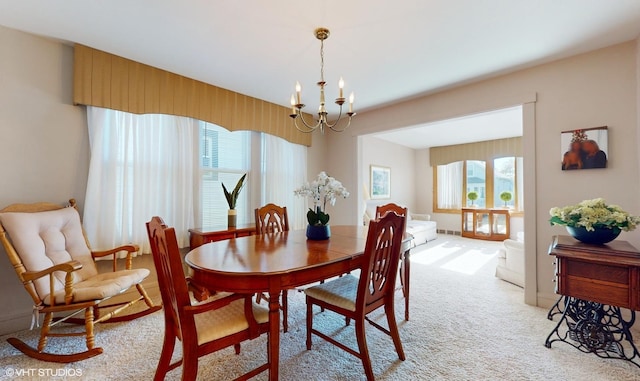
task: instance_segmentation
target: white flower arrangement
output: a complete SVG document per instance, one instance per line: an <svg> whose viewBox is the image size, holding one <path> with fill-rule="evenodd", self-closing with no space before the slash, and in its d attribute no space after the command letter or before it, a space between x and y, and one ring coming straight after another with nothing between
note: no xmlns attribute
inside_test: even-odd
<svg viewBox="0 0 640 381"><path fill-rule="evenodd" d="M335 205L337 197L347 198L350 194L343 185L336 179L327 175L323 170L318 175L316 179L310 183L307 183L294 191L294 195L309 197L313 200L314 207L309 209L307 213L307 219L310 225L327 225L330 217L326 212L327 204Z"/></svg>
<svg viewBox="0 0 640 381"><path fill-rule="evenodd" d="M550 209L551 220L549 220L552 225L563 225L573 227L582 227L589 231L593 231L597 228L606 228L616 230L630 231L635 229L640 222L640 217L633 216L626 212L616 205L607 205L604 199L599 198L589 200L585 200L576 205L561 207L555 207Z"/></svg>

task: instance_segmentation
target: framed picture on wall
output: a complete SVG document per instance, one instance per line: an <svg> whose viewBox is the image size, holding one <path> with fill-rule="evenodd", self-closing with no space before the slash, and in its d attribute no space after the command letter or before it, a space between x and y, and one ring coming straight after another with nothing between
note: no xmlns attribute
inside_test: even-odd
<svg viewBox="0 0 640 381"><path fill-rule="evenodd" d="M381 199L390 198L390 168L381 166L371 165L370 168L370 185L371 199Z"/></svg>
<svg viewBox="0 0 640 381"><path fill-rule="evenodd" d="M606 168L609 154L608 149L608 130L606 126L592 128L564 131L561 134L561 150L562 170L590 169L595 168Z"/></svg>

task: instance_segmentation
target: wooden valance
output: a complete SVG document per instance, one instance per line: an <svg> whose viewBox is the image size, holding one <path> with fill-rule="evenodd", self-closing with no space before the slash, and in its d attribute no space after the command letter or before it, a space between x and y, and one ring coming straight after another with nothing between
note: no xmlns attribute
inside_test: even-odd
<svg viewBox="0 0 640 381"><path fill-rule="evenodd" d="M216 124L230 131L247 130L262 132L277 136L295 144L311 145L311 134L299 132L293 125L288 108L188 78L117 56L78 44L74 47L74 103L118 110L138 114L165 114L189 117Z"/></svg>
<svg viewBox="0 0 640 381"><path fill-rule="evenodd" d="M430 148L430 166L444 165L455 162L469 160L475 160L486 161L501 157L522 157L522 137L509 138L455 145L435 147Z"/></svg>

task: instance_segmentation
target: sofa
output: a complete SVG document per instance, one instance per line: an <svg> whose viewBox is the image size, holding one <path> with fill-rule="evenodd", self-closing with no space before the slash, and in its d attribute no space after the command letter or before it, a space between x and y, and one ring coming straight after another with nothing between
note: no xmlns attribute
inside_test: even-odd
<svg viewBox="0 0 640 381"><path fill-rule="evenodd" d="M503 241L503 247L499 250L498 255L495 276L503 280L521 287L524 287L524 239L519 239L515 240L511 239L507 239Z"/></svg>
<svg viewBox="0 0 640 381"><path fill-rule="evenodd" d="M418 214L408 211L406 222L406 231L413 236L411 247L414 247L420 245L437 238L437 225L435 221L431 221L431 216L428 214ZM369 221L375 217L375 213L377 205L387 204L388 201L384 202L374 201L370 200L366 202L366 207L364 217L364 224L367 225Z"/></svg>

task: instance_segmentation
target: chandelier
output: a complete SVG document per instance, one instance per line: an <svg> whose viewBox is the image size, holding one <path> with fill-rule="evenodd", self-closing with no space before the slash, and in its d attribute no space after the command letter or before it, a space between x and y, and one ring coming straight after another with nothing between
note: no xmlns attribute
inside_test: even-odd
<svg viewBox="0 0 640 381"><path fill-rule="evenodd" d="M306 133L312 132L319 128L322 134L326 126L335 132L342 132L350 125L352 117L356 114L353 110L354 94L351 93L349 99L349 110L346 114L349 120L340 127L338 126L343 119L343 105L345 101L343 94L344 81L341 77L338 83L339 91L339 95L334 102L341 107L337 118L333 123L329 123L328 118L328 114L325 107L325 99L324 60L324 41L329 37L330 33L329 29L320 27L316 29L314 33L317 39L320 40L320 81L316 83L320 88L320 102L318 110L318 120L310 123L305 120L301 109L306 106L301 102L301 85L296 81L295 94L291 96L291 100L292 112L289 116L294 119L294 125L300 131Z"/></svg>

